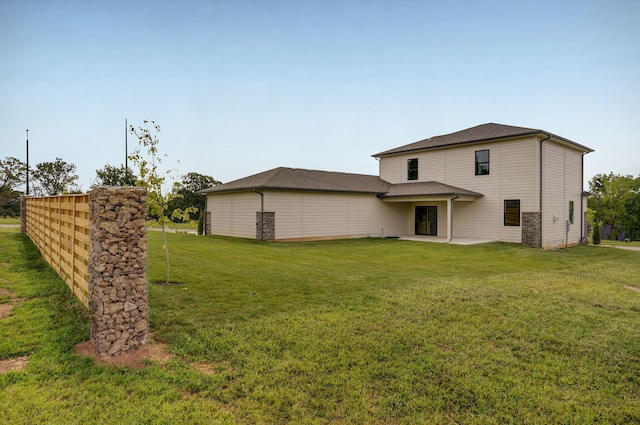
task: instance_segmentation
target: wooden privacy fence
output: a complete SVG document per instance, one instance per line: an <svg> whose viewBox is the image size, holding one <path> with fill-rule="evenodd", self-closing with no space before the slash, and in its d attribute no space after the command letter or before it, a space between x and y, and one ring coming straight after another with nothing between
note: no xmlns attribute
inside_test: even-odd
<svg viewBox="0 0 640 425"><path fill-rule="evenodd" d="M61 277L91 313L91 339L97 353L102 356L123 354L146 345L148 341L148 297L146 272L147 250L147 237L145 223L147 208L147 195L144 189L132 187L97 187L87 194L38 197L22 197L21 202L21 231L27 234L38 248L44 258Z"/></svg>
<svg viewBox="0 0 640 425"><path fill-rule="evenodd" d="M89 194L75 195L49 196L43 197L26 197L23 210L25 232L39 249L43 257L66 283L72 291L85 306L89 308L88 289L89 233Z"/></svg>

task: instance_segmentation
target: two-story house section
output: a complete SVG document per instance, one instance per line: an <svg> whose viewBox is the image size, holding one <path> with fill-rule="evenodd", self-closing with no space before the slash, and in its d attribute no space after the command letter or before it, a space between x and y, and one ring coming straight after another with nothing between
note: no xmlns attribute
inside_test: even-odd
<svg viewBox="0 0 640 425"><path fill-rule="evenodd" d="M586 204L583 198L583 155L592 149L545 131L490 123L449 134L433 137L372 155L379 160L379 176L298 169L280 167L201 191L207 198L206 233L269 240L302 240L358 237L413 236L451 240L465 238L522 243L532 247L551 248L577 244L586 239Z"/></svg>
<svg viewBox="0 0 640 425"><path fill-rule="evenodd" d="M533 247L551 248L581 243L586 236L586 203L583 197L583 155L592 151L592 149L543 130L488 123L453 133L434 137L372 155L379 160L379 174L382 179L395 185L434 181L480 193L481 197L454 197L448 201L432 198L410 200L409 214L413 213L416 234L434 234L433 221L437 221L439 233L449 226L450 237L477 238L509 242L520 242ZM381 201L389 201L383 194ZM402 203L407 200L393 199Z"/></svg>

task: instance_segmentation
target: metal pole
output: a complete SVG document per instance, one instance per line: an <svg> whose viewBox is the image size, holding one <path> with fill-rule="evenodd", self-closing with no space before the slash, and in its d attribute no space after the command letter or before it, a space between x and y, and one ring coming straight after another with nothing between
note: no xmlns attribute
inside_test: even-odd
<svg viewBox="0 0 640 425"><path fill-rule="evenodd" d="M27 128L26 133L26 195L29 196L29 143L28 134L29 130Z"/></svg>
<svg viewBox="0 0 640 425"><path fill-rule="evenodd" d="M128 169L128 130L127 119L125 119L125 174Z"/></svg>

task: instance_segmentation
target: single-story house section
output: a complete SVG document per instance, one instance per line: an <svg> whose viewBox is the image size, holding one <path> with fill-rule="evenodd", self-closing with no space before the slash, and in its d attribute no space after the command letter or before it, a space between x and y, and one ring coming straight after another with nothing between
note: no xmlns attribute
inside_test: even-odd
<svg viewBox="0 0 640 425"><path fill-rule="evenodd" d="M280 167L200 191L207 198L206 233L265 240L309 240L366 237L415 236L452 239L469 238L521 243L529 246L548 249L581 243L586 240L586 198L583 189L583 156L593 150L547 131L489 123L453 133L434 137L372 155L379 160L379 176Z"/></svg>

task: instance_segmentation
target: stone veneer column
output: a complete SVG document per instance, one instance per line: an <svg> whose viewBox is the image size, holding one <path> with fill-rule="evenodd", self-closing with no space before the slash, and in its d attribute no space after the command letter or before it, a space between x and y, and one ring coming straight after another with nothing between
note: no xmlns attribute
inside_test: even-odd
<svg viewBox="0 0 640 425"><path fill-rule="evenodd" d="M542 216L540 212L522 212L522 244L534 248L542 248L541 240L540 240L542 221Z"/></svg>
<svg viewBox="0 0 640 425"><path fill-rule="evenodd" d="M147 237L145 223L147 211L147 194L145 189L132 187L98 187L90 192L89 201L90 238L88 271L89 289L89 308L92 316L91 331L91 339L97 354L101 356L118 355L146 346L148 340L148 299L146 270L147 258Z"/></svg>
<svg viewBox="0 0 640 425"><path fill-rule="evenodd" d="M256 214L256 238L262 240L266 241L275 239L275 212L264 212L262 213L258 211Z"/></svg>

